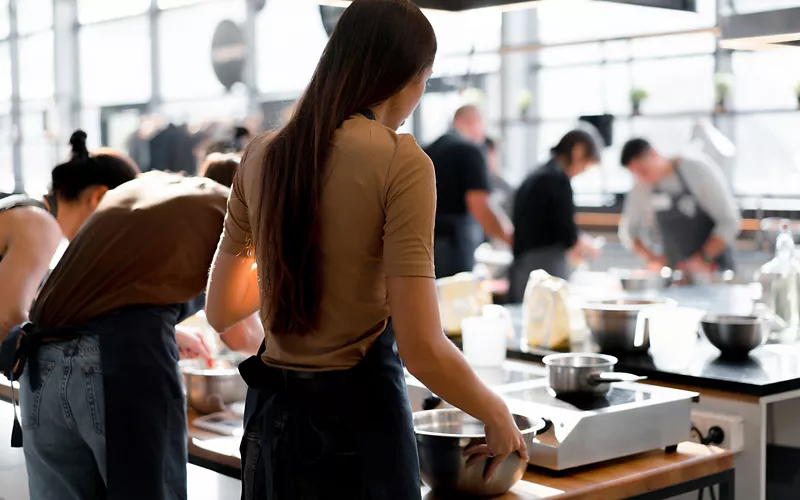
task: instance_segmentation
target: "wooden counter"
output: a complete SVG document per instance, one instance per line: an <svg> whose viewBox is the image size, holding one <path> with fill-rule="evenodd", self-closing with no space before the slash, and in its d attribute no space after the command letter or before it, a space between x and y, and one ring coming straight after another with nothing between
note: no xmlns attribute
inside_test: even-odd
<svg viewBox="0 0 800 500"><path fill-rule="evenodd" d="M650 452L589 467L582 468L571 474L561 477L543 470L531 468L520 482L507 494L496 498L500 500L534 500L538 499L579 500L621 500L656 491L666 489L678 484L694 482L732 471L734 466L734 455L728 451L692 443L682 443L676 453L666 453L662 450ZM196 415L189 413L190 430L190 457L193 462L220 466L217 471L230 473L239 469L240 459L238 451L240 437L223 437L194 428L190 422ZM428 488L423 488L423 500L439 500Z"/></svg>

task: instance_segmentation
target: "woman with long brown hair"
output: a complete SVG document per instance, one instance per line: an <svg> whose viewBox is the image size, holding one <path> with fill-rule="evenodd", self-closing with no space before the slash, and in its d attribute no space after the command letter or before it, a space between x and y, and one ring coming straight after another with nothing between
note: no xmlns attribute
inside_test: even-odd
<svg viewBox="0 0 800 500"><path fill-rule="evenodd" d="M432 27L420 10L408 0L355 0L343 14L290 121L274 135L257 137L248 147L233 183L224 232L211 272L206 310L209 321L219 331L260 309L267 339L259 354L239 367L249 387L242 447L244 498L279 500L331 498L420 499L419 466L402 363L432 391L485 423L488 445L476 451L496 457L486 474L515 450L527 458L524 442L504 402L478 379L457 349L443 336L435 290L432 247L436 199L433 165L411 136L395 133L420 101L438 48Z"/></svg>

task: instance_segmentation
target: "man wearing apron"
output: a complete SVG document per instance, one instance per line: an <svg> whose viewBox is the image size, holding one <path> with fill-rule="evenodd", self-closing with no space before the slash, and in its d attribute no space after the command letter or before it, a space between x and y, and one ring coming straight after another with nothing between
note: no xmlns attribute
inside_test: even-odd
<svg viewBox="0 0 800 500"><path fill-rule="evenodd" d="M620 227L620 237L653 268L666 266L692 273L734 269L732 245L739 233L741 216L728 183L720 169L704 157L671 159L660 156L645 139L632 139L624 146L621 161L629 169L637 181L633 190L627 195Z"/></svg>
<svg viewBox="0 0 800 500"><path fill-rule="evenodd" d="M437 204L434 253L437 278L446 277L462 272L472 271L475 263L474 252L484 240L484 235L511 244L513 230L505 217L491 206L489 176L485 153L481 148L485 143L485 130L479 110L474 106L464 106L456 112L453 122L453 128L426 148L425 151L434 163L437 180Z"/></svg>
<svg viewBox="0 0 800 500"><path fill-rule="evenodd" d="M108 193L96 212L76 236L41 291L31 311L31 323L15 328L0 350L0 367L9 377L20 380L22 431L15 425L14 444L18 446L24 433L24 446L32 500L147 499L186 499L186 419L174 326L203 306L195 298L203 292L208 269L222 228L228 189L211 181L153 171Z"/></svg>

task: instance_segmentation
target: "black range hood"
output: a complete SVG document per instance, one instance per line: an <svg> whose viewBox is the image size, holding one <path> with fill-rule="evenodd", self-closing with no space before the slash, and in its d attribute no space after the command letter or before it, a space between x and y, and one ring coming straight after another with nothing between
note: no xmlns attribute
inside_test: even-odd
<svg viewBox="0 0 800 500"><path fill-rule="evenodd" d="M539 2L529 0L411 0L422 8L452 11L464 11L473 9L493 7L505 8L524 7L526 4L533 5ZM696 6L697 0L602 0L607 2L620 3L640 6L660 8L688 11L696 11Z"/></svg>

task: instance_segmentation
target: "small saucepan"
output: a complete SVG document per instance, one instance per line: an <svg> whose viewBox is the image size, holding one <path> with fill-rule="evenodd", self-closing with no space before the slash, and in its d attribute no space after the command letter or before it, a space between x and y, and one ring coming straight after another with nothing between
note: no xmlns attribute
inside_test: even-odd
<svg viewBox="0 0 800 500"><path fill-rule="evenodd" d="M611 382L634 382L647 378L631 374L614 372L614 367L618 361L616 357L601 354L585 353L566 353L546 356L543 361L547 368L548 383L551 390L559 397L563 396L574 397L604 397L611 389Z"/></svg>

